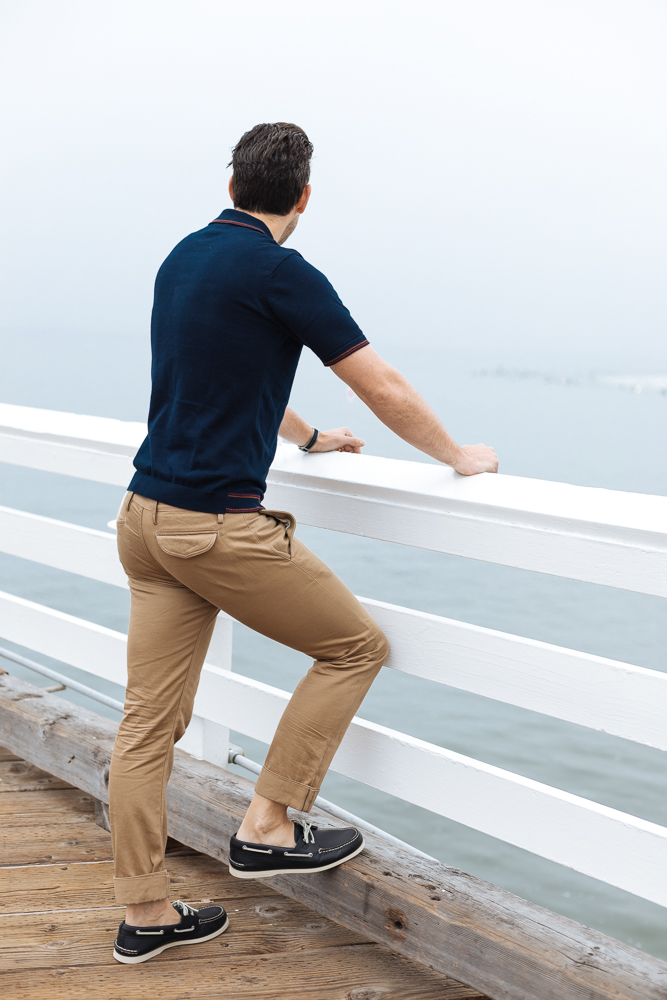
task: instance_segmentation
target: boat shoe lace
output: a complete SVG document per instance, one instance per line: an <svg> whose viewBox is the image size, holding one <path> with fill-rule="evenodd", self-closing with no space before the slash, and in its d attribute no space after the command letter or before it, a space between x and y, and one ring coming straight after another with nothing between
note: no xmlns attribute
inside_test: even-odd
<svg viewBox="0 0 667 1000"><path fill-rule="evenodd" d="M180 900L176 900L172 905L181 912L182 916L194 916L197 911L192 907Z"/></svg>
<svg viewBox="0 0 667 1000"><path fill-rule="evenodd" d="M315 843L315 838L312 832L313 824L298 819L294 822L302 828L303 832L303 839L305 844L311 843ZM313 829L317 829L316 825Z"/></svg>

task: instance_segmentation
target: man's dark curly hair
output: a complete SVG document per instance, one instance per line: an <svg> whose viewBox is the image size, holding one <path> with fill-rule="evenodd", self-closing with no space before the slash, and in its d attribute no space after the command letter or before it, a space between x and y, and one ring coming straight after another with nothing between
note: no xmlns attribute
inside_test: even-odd
<svg viewBox="0 0 667 1000"><path fill-rule="evenodd" d="M236 209L281 216L289 214L297 203L310 177L310 161L314 147L301 127L289 123L279 122L259 124L244 134L232 150L233 184L233 200Z"/></svg>

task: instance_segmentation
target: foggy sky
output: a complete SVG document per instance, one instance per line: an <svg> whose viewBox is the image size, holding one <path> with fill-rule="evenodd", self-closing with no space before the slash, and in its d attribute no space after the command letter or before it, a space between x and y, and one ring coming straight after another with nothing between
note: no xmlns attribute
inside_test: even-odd
<svg viewBox="0 0 667 1000"><path fill-rule="evenodd" d="M335 4L257 0L249 5L217 0L82 0L4 0L1 8L2 112L2 328L6 331L84 331L106 343L147 336L154 272L175 243L229 206L226 188L231 145L257 121L293 120L306 129L315 146L312 202L290 243L326 273L373 343L421 341L455 349L545 349L666 358L665 232L667 7L663 2L467 0L405 3L338 0Z"/></svg>

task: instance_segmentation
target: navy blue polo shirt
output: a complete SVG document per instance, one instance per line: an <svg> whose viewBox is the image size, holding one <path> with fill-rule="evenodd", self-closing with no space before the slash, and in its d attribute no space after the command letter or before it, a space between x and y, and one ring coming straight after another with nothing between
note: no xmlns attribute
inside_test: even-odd
<svg viewBox="0 0 667 1000"><path fill-rule="evenodd" d="M147 435L134 460L136 471L128 489L154 500L189 510L216 513L261 509L268 470L275 453L279 427L284 415L303 345L308 347L329 367L369 343L327 279L295 250L279 246L264 223L243 212L227 209L212 224L180 241L161 266L156 279L151 329L152 357L152 388Z"/></svg>

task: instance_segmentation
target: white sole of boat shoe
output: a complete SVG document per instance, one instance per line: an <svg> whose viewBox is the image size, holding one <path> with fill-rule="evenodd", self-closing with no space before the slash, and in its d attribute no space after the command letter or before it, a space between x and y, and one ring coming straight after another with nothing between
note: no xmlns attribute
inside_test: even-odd
<svg viewBox="0 0 667 1000"><path fill-rule="evenodd" d="M356 850L338 861L315 868L301 869L287 869L283 868L279 869L256 872L257 871L241 871L229 865L229 871L232 876L242 879L253 879L266 878L281 875L294 875L313 874L325 871L340 865L348 861L358 855L365 848L365 843L362 837L362 843Z"/></svg>
<svg viewBox="0 0 667 1000"><path fill-rule="evenodd" d="M200 944L213 939L226 931L229 926L229 918L227 917L225 924L216 931L209 935L192 940L176 940L168 943L154 950L147 954L139 956L127 956L120 954L114 947L113 958L120 963L125 964L139 964L147 961L160 954L171 947Z"/></svg>

